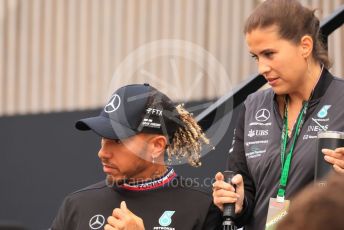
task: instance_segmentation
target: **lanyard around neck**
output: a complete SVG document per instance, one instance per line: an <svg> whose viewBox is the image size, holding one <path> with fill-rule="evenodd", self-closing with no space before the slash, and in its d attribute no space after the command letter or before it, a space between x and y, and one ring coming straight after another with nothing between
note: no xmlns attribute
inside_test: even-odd
<svg viewBox="0 0 344 230"><path fill-rule="evenodd" d="M287 95L285 98L285 107L284 112L283 127L281 137L281 173L279 187L277 197L277 201L284 201L284 198L288 179L291 160L294 149L295 144L299 135L303 124L305 119L305 117L308 107L309 102L313 95L315 86L312 91L308 100L303 102L302 108L298 115L294 134L292 137L292 141L291 146L287 155L286 154L287 150L288 136L288 105L289 99ZM319 81L325 65L321 65L321 69L317 81Z"/></svg>
<svg viewBox="0 0 344 230"><path fill-rule="evenodd" d="M283 126L281 138L281 174L278 192L277 198L283 201L284 199L287 184L292 155L294 150L294 147L301 130L307 110L308 106L308 101L304 102L301 110L297 118L297 120L294 135L290 138L292 138L291 146L289 151L286 155L287 150L288 134L288 102L289 100L287 96L286 99L284 113Z"/></svg>

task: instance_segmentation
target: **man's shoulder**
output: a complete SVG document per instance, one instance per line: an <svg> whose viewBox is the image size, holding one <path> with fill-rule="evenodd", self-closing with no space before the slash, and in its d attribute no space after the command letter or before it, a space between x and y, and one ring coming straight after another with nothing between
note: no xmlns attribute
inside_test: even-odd
<svg viewBox="0 0 344 230"><path fill-rule="evenodd" d="M84 192L92 190L100 190L108 187L105 180L103 180L98 182L94 184L93 184L81 189L74 192L75 193Z"/></svg>
<svg viewBox="0 0 344 230"><path fill-rule="evenodd" d="M85 196L91 196L94 194L105 193L109 190L110 190L105 181L104 179L103 181L101 181L83 188L73 192L68 195L67 198L72 199Z"/></svg>
<svg viewBox="0 0 344 230"><path fill-rule="evenodd" d="M183 194L183 195L188 196L197 200L199 199L212 200L212 197L210 192L206 189L207 187L206 185L198 180L197 179L199 178L189 178L177 177L173 182L176 184L171 183L170 182L169 187L175 187L179 189Z"/></svg>

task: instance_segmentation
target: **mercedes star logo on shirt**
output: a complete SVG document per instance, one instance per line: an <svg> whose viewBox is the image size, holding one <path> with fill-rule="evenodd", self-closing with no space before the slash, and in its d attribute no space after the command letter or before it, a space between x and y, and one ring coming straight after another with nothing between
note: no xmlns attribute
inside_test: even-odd
<svg viewBox="0 0 344 230"><path fill-rule="evenodd" d="M90 228L93 229L100 229L105 223L105 219L103 215L102 215L99 214L95 215L90 219L89 224Z"/></svg>
<svg viewBox="0 0 344 230"><path fill-rule="evenodd" d="M256 120L260 122L263 122L268 120L270 116L270 114L269 110L265 109L261 109L257 111L255 117Z"/></svg>
<svg viewBox="0 0 344 230"><path fill-rule="evenodd" d="M107 113L111 113L115 111L119 108L121 101L121 100L118 94L114 94L111 98L107 105L105 106L104 111Z"/></svg>

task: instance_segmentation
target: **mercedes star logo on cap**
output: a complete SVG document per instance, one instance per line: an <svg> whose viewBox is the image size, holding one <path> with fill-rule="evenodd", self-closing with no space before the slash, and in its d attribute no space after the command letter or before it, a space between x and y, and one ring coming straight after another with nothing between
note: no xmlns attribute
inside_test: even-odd
<svg viewBox="0 0 344 230"><path fill-rule="evenodd" d="M90 228L93 229L100 229L105 223L105 219L103 215L102 215L99 214L95 215L90 219L89 224Z"/></svg>
<svg viewBox="0 0 344 230"><path fill-rule="evenodd" d="M121 101L121 100L118 94L114 94L111 98L108 104L104 107L104 111L107 113L111 113L115 111L119 108Z"/></svg>
<svg viewBox="0 0 344 230"><path fill-rule="evenodd" d="M270 116L270 114L269 110L265 109L261 109L257 111L255 117L256 120L260 122L263 122L268 120Z"/></svg>

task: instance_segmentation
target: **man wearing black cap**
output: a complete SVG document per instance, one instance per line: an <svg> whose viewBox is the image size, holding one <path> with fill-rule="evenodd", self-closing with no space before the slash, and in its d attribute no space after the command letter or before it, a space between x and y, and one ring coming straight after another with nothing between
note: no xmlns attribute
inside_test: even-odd
<svg viewBox="0 0 344 230"><path fill-rule="evenodd" d="M186 158L192 166L200 166L200 153L202 144L209 143L203 132L194 119L181 105L177 106L164 94L147 84L142 85L127 85L117 90L111 97L99 116L83 119L76 123L76 128L80 130L92 130L102 137L101 146L98 155L107 176L106 180L73 193L66 197L52 225L52 230L73 229L122 229L131 230L152 229L157 230L218 229L221 224L221 215L219 209L213 205L211 196L192 187L187 185L177 176L172 167L166 166L164 153L167 152L167 158L170 163L174 159Z"/></svg>

